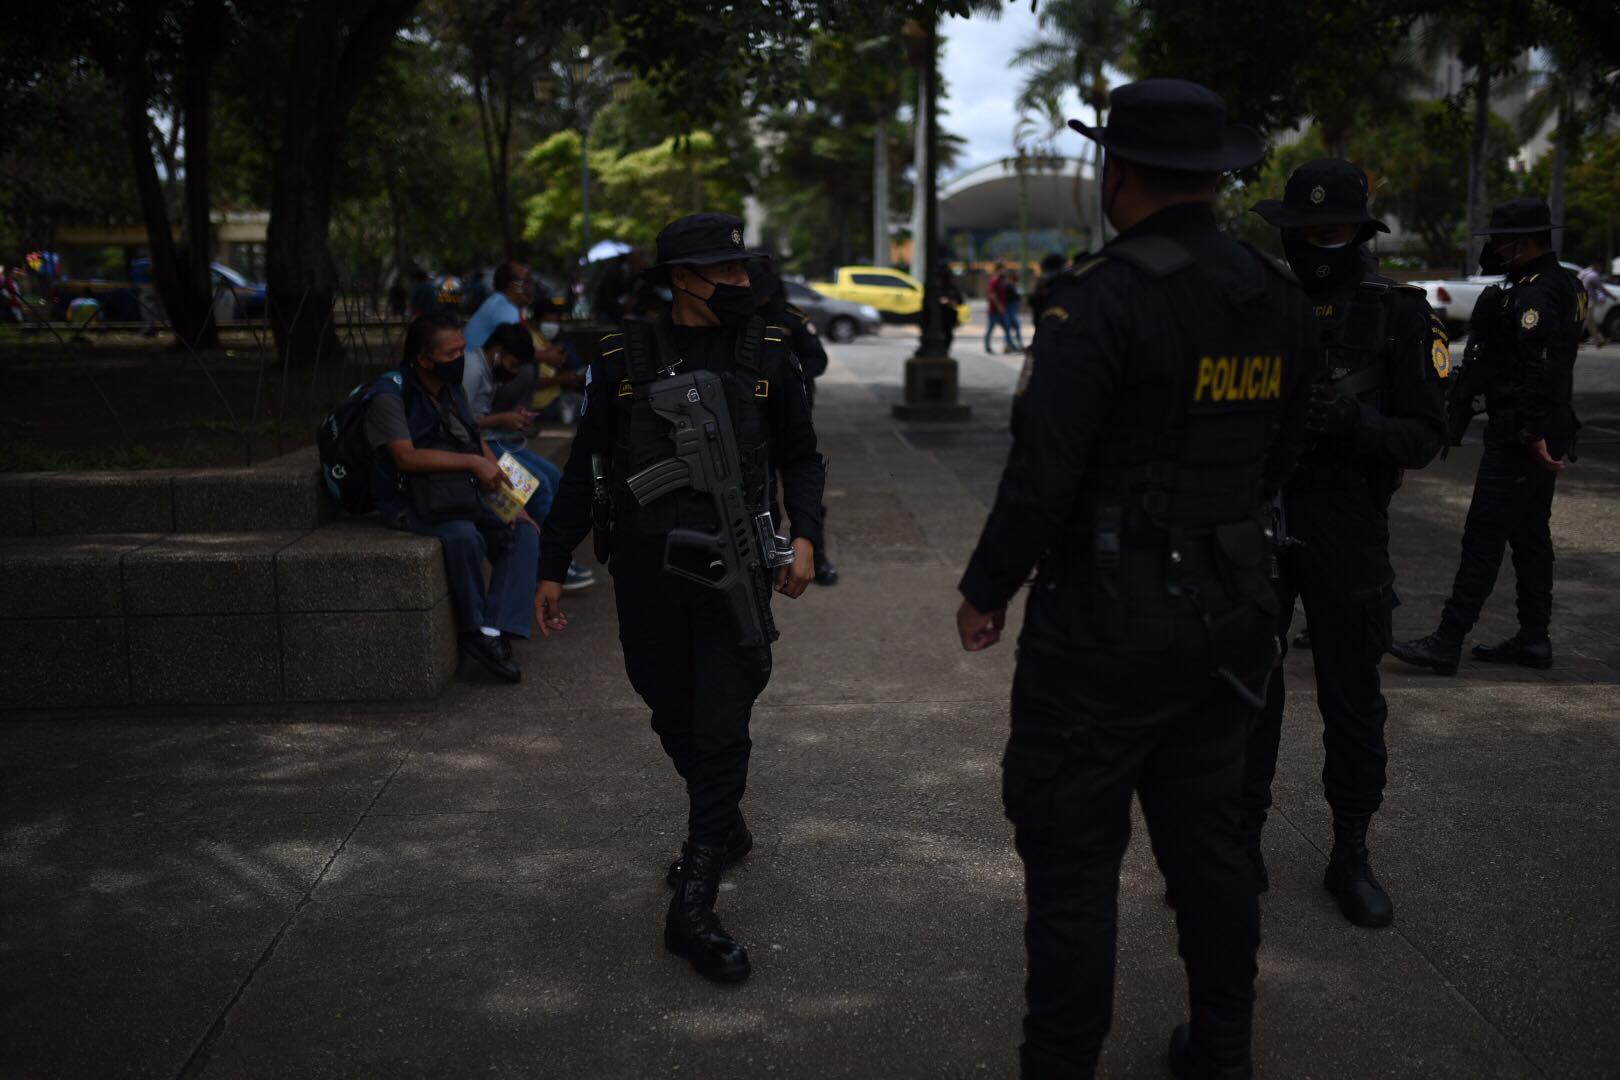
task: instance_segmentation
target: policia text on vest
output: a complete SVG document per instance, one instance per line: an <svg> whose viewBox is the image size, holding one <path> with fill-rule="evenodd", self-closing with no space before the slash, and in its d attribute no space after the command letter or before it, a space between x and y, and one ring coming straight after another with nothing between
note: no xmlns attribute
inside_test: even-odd
<svg viewBox="0 0 1620 1080"><path fill-rule="evenodd" d="M1253 355L1244 357L1215 357L1205 356L1200 359L1193 397L1194 403L1207 401L1227 403L1273 401L1282 398L1284 359L1281 355Z"/></svg>

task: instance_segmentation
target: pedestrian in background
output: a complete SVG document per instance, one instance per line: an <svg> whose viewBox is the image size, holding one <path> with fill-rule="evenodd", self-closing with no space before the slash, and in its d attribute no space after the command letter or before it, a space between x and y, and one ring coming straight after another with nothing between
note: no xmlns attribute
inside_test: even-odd
<svg viewBox="0 0 1620 1080"><path fill-rule="evenodd" d="M1599 321L1600 313L1611 301L1603 281L1600 266L1596 263L1592 263L1580 271L1579 280L1586 294L1586 304L1583 310L1584 328L1588 336L1588 341L1595 347L1602 347L1608 343L1603 333Z"/></svg>
<svg viewBox="0 0 1620 1080"><path fill-rule="evenodd" d="M1020 322L1022 297L1019 285L1021 278L1020 269L1010 268L1003 279L1002 297L1004 313L1003 322L1004 340L1008 340L1008 349L1023 352L1025 346Z"/></svg>

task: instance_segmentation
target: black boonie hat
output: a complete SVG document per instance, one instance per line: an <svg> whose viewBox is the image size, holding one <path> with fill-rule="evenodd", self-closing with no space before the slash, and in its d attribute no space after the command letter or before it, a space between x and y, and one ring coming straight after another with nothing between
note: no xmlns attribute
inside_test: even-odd
<svg viewBox="0 0 1620 1080"><path fill-rule="evenodd" d="M665 226L656 238L657 261L659 266L682 265L706 265L735 260L744 260L761 257L764 253L748 250L743 243L743 220L729 214L706 212L683 216Z"/></svg>
<svg viewBox="0 0 1620 1080"><path fill-rule="evenodd" d="M1492 209L1488 228L1473 235L1481 236L1523 234L1547 232L1564 226L1552 224L1549 204L1543 199L1532 197L1519 197L1495 204Z"/></svg>
<svg viewBox="0 0 1620 1080"><path fill-rule="evenodd" d="M1365 173L1357 166L1341 159L1324 158L1310 161L1296 168L1288 177L1283 200L1270 199L1257 202L1251 209L1271 225L1281 228L1342 224L1369 224L1375 231L1388 232L1388 225L1370 215L1367 205L1369 188Z"/></svg>
<svg viewBox="0 0 1620 1080"><path fill-rule="evenodd" d="M1153 78L1123 85L1112 93L1112 107L1106 127L1092 127L1073 119L1068 122L1072 129L1102 145L1110 155L1152 167L1198 172L1228 171L1252 165L1264 155L1265 144L1257 132L1243 125L1227 124L1225 103L1213 90L1183 79Z"/></svg>

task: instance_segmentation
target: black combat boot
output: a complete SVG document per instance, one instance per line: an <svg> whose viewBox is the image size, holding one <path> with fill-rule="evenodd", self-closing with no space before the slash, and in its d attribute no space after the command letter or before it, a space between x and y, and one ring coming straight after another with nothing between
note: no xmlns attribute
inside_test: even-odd
<svg viewBox="0 0 1620 1080"><path fill-rule="evenodd" d="M723 868L731 866L748 854L752 847L754 840L739 812L736 827L727 838L724 847ZM682 870L683 864L689 845L683 842L681 855L670 864L666 877L666 883L672 888L677 886Z"/></svg>
<svg viewBox="0 0 1620 1080"><path fill-rule="evenodd" d="M1476 659L1491 663L1518 665L1545 671L1553 666L1553 657L1550 641L1528 642L1519 634L1497 645L1475 645L1471 653Z"/></svg>
<svg viewBox="0 0 1620 1080"><path fill-rule="evenodd" d="M687 843L681 875L666 916L664 940L667 950L688 960L699 974L708 979L720 982L740 982L749 976L751 968L746 949L723 929L714 911L725 850L722 846Z"/></svg>
<svg viewBox="0 0 1620 1080"><path fill-rule="evenodd" d="M1439 674L1447 676L1455 675L1461 659L1461 641L1451 639L1436 633L1412 641L1392 643L1389 651L1391 655L1411 665L1430 669Z"/></svg>
<svg viewBox="0 0 1620 1080"><path fill-rule="evenodd" d="M1381 928L1389 925L1393 918L1393 907L1391 899L1373 875L1366 843L1366 837L1370 814L1351 817L1336 817L1333 825L1335 838L1323 885L1336 899L1344 916L1354 925L1370 928Z"/></svg>
<svg viewBox="0 0 1620 1080"><path fill-rule="evenodd" d="M1212 1065L1205 1060L1191 1039L1191 1025L1182 1023L1173 1030L1169 1050L1169 1065L1172 1075L1179 1080L1250 1080L1253 1076L1252 1064L1220 1067Z"/></svg>
<svg viewBox="0 0 1620 1080"><path fill-rule="evenodd" d="M838 570L825 555L818 551L814 558L815 576L814 580L817 585L826 586L836 585L838 581Z"/></svg>

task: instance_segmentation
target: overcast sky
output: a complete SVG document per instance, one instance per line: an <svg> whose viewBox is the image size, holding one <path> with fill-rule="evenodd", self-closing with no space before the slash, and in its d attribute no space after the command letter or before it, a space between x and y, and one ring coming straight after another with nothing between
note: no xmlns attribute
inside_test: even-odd
<svg viewBox="0 0 1620 1080"><path fill-rule="evenodd" d="M1018 47L1037 32L1036 19L1027 0L1012 0L1003 7L1000 20L946 18L941 25L946 42L941 70L949 96L943 104L941 120L943 128L968 140L959 168L970 168L1013 154L1013 130L1019 118L1013 103L1023 79L1023 71L1011 69L1011 58ZM1058 150L1068 156L1081 155L1084 139L1074 132L1066 132L1057 139ZM1069 117L1082 117L1077 94L1070 92L1065 103Z"/></svg>

